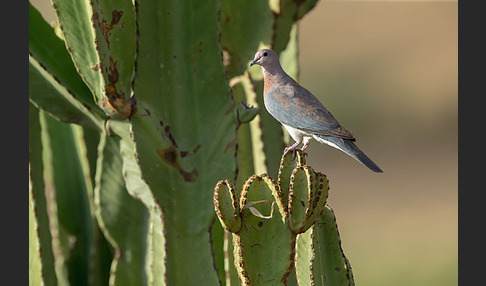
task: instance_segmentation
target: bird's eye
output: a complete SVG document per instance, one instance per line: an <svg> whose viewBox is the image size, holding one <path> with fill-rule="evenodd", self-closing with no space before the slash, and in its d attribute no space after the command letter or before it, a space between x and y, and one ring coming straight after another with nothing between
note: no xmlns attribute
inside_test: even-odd
<svg viewBox="0 0 486 286"><path fill-rule="evenodd" d="M268 54L269 53L265 52L263 54L264 57L268 56Z"/></svg>

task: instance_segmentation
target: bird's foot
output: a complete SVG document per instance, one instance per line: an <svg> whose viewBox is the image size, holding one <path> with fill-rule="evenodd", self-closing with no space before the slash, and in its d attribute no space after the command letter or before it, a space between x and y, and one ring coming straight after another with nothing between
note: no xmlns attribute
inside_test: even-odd
<svg viewBox="0 0 486 286"><path fill-rule="evenodd" d="M291 147L286 147L284 150L284 154L285 154L292 150Z"/></svg>
<svg viewBox="0 0 486 286"><path fill-rule="evenodd" d="M290 151L292 151L294 161L296 157L296 147L301 143L297 141L292 145L290 146L285 148L284 151L284 155L288 153Z"/></svg>
<svg viewBox="0 0 486 286"><path fill-rule="evenodd" d="M310 142L308 141L304 141L304 144L302 148L301 147L301 152L303 153L305 157L308 156L308 153L305 152L306 148L308 147Z"/></svg>
<svg viewBox="0 0 486 286"><path fill-rule="evenodd" d="M292 153L292 159L295 160L297 151L298 150L294 147L293 149L292 146L289 147L285 148L284 151L284 155L287 154L290 150Z"/></svg>

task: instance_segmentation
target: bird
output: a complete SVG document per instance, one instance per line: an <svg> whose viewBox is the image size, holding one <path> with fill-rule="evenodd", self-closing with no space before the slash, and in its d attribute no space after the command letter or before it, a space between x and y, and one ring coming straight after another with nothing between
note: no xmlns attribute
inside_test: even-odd
<svg viewBox="0 0 486 286"><path fill-rule="evenodd" d="M355 144L356 139L348 129L344 128L313 94L303 87L284 71L279 61L278 55L271 49L260 49L255 55L249 66L258 65L262 68L264 80L264 89L263 94L265 108L272 116L284 126L295 143L284 150L285 154L290 151L294 152L295 157L295 150L302 142L303 144L301 151L305 150L312 139L330 146L342 151L373 171L377 173L384 172L361 150Z"/></svg>

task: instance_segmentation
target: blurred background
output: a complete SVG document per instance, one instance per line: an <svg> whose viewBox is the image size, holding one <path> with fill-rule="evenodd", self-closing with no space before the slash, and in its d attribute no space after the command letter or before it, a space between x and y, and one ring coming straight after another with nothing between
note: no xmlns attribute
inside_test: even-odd
<svg viewBox="0 0 486 286"><path fill-rule="evenodd" d="M328 203L335 211L345 253L352 265L356 284L361 286L382 285L438 285L445 286L458 284L458 55L458 1L325 1L321 0L314 9L301 20L299 30L300 83L317 96L343 126L351 130L357 139L357 145L384 170L384 174L375 174L342 152L313 141L308 148L308 164L327 175L330 182L330 193ZM48 0L31 0L49 22L55 19Z"/></svg>
<svg viewBox="0 0 486 286"><path fill-rule="evenodd" d="M308 163L328 176L330 183L329 204L335 211L345 253L350 260L357 285L458 285L458 270L458 150L458 2L454 1L322 1L300 22L299 35L300 83L315 94L343 126L351 130L357 139L357 145L384 170L384 174L375 174L338 150L312 141L308 149Z"/></svg>

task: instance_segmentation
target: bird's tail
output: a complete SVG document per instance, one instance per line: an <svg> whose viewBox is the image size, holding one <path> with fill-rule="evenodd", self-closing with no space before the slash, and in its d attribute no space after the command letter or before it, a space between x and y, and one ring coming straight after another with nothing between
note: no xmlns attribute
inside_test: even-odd
<svg viewBox="0 0 486 286"><path fill-rule="evenodd" d="M342 151L355 159L373 171L379 173L383 172L368 156L355 145L353 141L347 139L330 136L320 135L316 134L313 138L320 142L327 144Z"/></svg>

